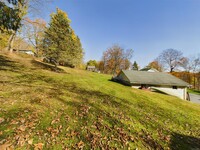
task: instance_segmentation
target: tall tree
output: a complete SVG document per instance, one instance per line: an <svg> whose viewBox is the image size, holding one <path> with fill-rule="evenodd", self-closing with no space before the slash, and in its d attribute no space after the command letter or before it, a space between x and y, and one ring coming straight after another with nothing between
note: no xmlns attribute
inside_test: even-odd
<svg viewBox="0 0 200 150"><path fill-rule="evenodd" d="M176 69L180 64L180 62L183 57L182 54L183 56L182 52L174 49L167 49L165 50L158 56L157 61L158 59L160 63L164 66L168 68L169 68L170 72L173 72L175 68Z"/></svg>
<svg viewBox="0 0 200 150"><path fill-rule="evenodd" d="M28 13L30 14L34 12L38 12L40 8L41 11L41 6L47 6L47 2L50 0L3 0L1 1L0 2L0 32L1 32L5 29L9 32L10 36L8 43L7 49L11 52L12 52L12 48L13 46L14 40L18 31L22 25L24 20L24 18Z"/></svg>
<svg viewBox="0 0 200 150"><path fill-rule="evenodd" d="M51 18L49 26L45 32L43 44L44 52L45 56L55 60L57 62L61 61L65 62L65 64L69 66L74 67L81 63L81 62L83 55L83 51L81 43L79 38L75 34L73 30L70 26L70 22L71 22L65 12L57 8L57 12L52 14L51 13Z"/></svg>
<svg viewBox="0 0 200 150"><path fill-rule="evenodd" d="M0 5L2 8L0 12L1 15L3 15L2 18L2 22L0 26L5 29L10 33L10 39L9 37L7 49L12 52L12 50L14 39L18 30L21 26L23 24L21 24L23 17L27 14L28 6L28 0L7 0L7 2L11 4L13 6L9 7L9 6L5 4L6 0L5 1L0 3Z"/></svg>
<svg viewBox="0 0 200 150"><path fill-rule="evenodd" d="M130 62L128 67L127 65L127 61L131 62L130 61L130 58L131 60L133 54L133 50L131 49L125 50L119 46L117 45L113 45L113 46L107 49L103 54L102 60L104 65L103 64L104 70L104 72L107 73L113 73L111 74L115 75L122 69L126 69L130 67Z"/></svg>

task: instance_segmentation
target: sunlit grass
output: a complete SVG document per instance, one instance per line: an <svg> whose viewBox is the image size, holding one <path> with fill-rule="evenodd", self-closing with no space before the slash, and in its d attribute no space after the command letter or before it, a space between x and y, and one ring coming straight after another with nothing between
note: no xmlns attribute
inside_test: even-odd
<svg viewBox="0 0 200 150"><path fill-rule="evenodd" d="M29 57L25 58L18 56L14 56L0 55L0 84L0 118L5 119L0 125L0 145L7 143L12 147L22 149L31 149L43 145L43 149L62 149L66 148L73 149L101 149L102 147L106 149L132 149L136 148L143 149L168 149L185 149L199 147L200 130L200 105L181 100L175 97L139 90L110 81L111 76L90 72L83 70L61 67L56 73L52 65L36 62ZM29 141L33 139L32 143Z"/></svg>

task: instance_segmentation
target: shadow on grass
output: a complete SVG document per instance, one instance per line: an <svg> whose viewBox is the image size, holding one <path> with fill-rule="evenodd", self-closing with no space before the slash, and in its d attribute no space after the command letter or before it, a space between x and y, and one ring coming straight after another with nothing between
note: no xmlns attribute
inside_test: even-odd
<svg viewBox="0 0 200 150"><path fill-rule="evenodd" d="M113 79L114 78L109 79L108 81L117 83L118 84L131 87L131 85L127 82Z"/></svg>
<svg viewBox="0 0 200 150"><path fill-rule="evenodd" d="M10 59L4 56L0 55L0 70L7 71L19 72L21 70L21 66L16 62L8 60Z"/></svg>
<svg viewBox="0 0 200 150"><path fill-rule="evenodd" d="M84 114L84 108L91 108L88 115L82 117L84 118L79 118L76 127L78 127L77 130L81 131L81 127L77 126L89 126L90 127L98 124L96 128L102 134L107 137L110 141L111 145L117 145L117 147L115 148L123 146L125 149L129 146L125 144L134 142L131 137L133 137L136 141L139 140L147 147L155 149L162 149L162 147L157 141L152 138L150 139L146 139L150 134L143 130L144 136L139 135L134 129L130 129L129 124L124 122L133 120L128 116L129 110L133 111L130 106L132 103L126 100L97 91L93 90L87 90L79 87L75 84L71 83L72 84L66 85L59 90L58 88L56 91L51 91L50 95L55 98L61 102L65 105L73 108L74 112L78 112L78 114ZM87 139L83 137L88 137L82 132L79 133L83 138L82 140L90 145L89 148L101 148L100 144L104 143L104 138L95 137L95 135L91 135L91 138ZM75 96L72 101L68 101L67 98L59 97L65 93L61 91L64 88L72 93L71 94ZM96 147L92 146L93 137L98 138L98 144L100 147ZM101 147L110 149L109 144L107 143ZM101 118L102 122L98 122L99 118ZM135 116L139 117L136 111ZM119 140L112 140L112 138Z"/></svg>
<svg viewBox="0 0 200 150"><path fill-rule="evenodd" d="M56 72L61 73L65 72L63 69L59 68L57 68L53 65L49 64L34 60L32 60L31 63L36 66L41 68L44 69Z"/></svg>
<svg viewBox="0 0 200 150"><path fill-rule="evenodd" d="M157 89L152 88L151 90L152 92L161 94L166 95L170 95L166 93Z"/></svg>
<svg viewBox="0 0 200 150"><path fill-rule="evenodd" d="M171 137L170 144L170 149L175 150L179 149L184 150L199 150L200 148L200 138L198 138L190 136L184 135L177 133L173 133Z"/></svg>
<svg viewBox="0 0 200 150"><path fill-rule="evenodd" d="M18 80L19 78L18 82L14 82L17 83L25 83L32 84L37 83L35 82L41 83L41 84L46 82L48 84L56 84L56 81L52 78L48 77L44 75L36 74L20 74L22 75L18 76ZM29 86L34 86L32 85L31 85Z"/></svg>

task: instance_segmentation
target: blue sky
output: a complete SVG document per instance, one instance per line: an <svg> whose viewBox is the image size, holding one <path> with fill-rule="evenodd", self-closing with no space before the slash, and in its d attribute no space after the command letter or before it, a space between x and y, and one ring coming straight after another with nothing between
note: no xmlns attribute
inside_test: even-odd
<svg viewBox="0 0 200 150"><path fill-rule="evenodd" d="M56 0L51 7L51 11L55 11L56 7L64 10L72 21L71 24L72 27L80 38L85 52L85 62L91 59L100 60L103 52L114 44L118 44L126 49L134 49L134 54L132 61L136 60L141 67L143 67L153 60L165 49L172 48L182 51L185 56L191 56L200 53L200 0Z"/></svg>

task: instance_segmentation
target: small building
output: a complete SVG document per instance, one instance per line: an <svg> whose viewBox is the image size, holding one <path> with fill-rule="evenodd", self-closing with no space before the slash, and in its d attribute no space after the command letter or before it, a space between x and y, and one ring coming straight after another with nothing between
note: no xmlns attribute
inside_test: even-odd
<svg viewBox="0 0 200 150"><path fill-rule="evenodd" d="M189 84L174 76L170 74L162 72L154 72L142 71L126 70L122 70L114 79L114 80L122 83L128 85L132 86L134 88L150 88L158 90L168 94L171 95L178 97L185 100L187 99L187 87L189 87Z"/></svg>
<svg viewBox="0 0 200 150"><path fill-rule="evenodd" d="M95 66L88 66L87 65L86 70L94 72L97 70Z"/></svg>
<svg viewBox="0 0 200 150"><path fill-rule="evenodd" d="M31 50L18 50L19 53L23 53L34 56L35 55L33 51Z"/></svg>
<svg viewBox="0 0 200 150"><path fill-rule="evenodd" d="M142 71L155 72L159 72L157 69L149 67L145 67L145 68L139 70Z"/></svg>

